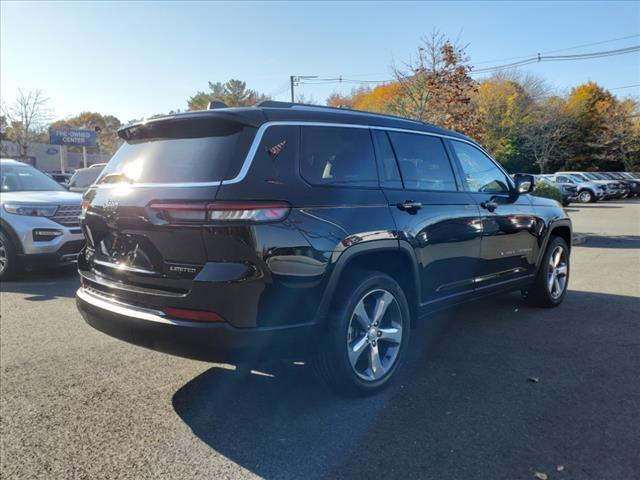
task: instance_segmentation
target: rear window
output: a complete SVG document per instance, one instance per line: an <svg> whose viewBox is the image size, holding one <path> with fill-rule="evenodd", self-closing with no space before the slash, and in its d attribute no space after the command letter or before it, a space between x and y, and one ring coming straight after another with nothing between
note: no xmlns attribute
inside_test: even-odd
<svg viewBox="0 0 640 480"><path fill-rule="evenodd" d="M129 136L104 169L98 183L112 183L127 180L137 183L182 183L219 181L232 178L239 172L255 133L255 129L238 123L217 119L181 119L172 121L152 122L129 130Z"/></svg>
<svg viewBox="0 0 640 480"><path fill-rule="evenodd" d="M378 187L378 180L376 164L371 137L368 129L338 127L301 127L301 138L302 142L300 168L302 177L313 185L332 185L366 187Z"/></svg>
<svg viewBox="0 0 640 480"><path fill-rule="evenodd" d="M93 184L100 174L104 168L97 168L92 168L79 170L72 176L69 183L69 187L80 187L82 188L87 187Z"/></svg>

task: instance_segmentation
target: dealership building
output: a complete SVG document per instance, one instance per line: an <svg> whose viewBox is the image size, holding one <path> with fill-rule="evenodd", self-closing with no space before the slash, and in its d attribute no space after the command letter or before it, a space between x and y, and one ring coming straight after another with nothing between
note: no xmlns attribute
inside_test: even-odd
<svg viewBox="0 0 640 480"><path fill-rule="evenodd" d="M30 143L27 150L27 155L26 159L20 159L20 148L17 143L9 141L1 141L0 158L11 158L21 160L34 166L40 170L46 172L58 172L62 171L61 164L61 158L64 163L64 170L70 172L79 168L83 168L83 156L82 152L73 152L68 149L57 145L41 143ZM87 153L87 166L97 163L104 163L111 159L109 155L93 153Z"/></svg>

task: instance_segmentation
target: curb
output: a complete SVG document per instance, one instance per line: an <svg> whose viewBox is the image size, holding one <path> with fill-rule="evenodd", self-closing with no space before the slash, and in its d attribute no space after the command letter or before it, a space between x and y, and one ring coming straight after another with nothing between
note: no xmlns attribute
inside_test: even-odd
<svg viewBox="0 0 640 480"><path fill-rule="evenodd" d="M572 239L572 245L579 245L585 243L586 239L586 235L584 234L580 234L574 233Z"/></svg>

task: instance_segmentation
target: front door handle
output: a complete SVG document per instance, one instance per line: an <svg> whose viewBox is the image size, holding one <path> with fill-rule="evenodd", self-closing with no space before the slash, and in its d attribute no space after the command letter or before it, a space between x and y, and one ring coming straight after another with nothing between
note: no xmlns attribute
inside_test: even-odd
<svg viewBox="0 0 640 480"><path fill-rule="evenodd" d="M498 207L498 203L494 199L490 199L490 200L483 202L480 203L480 206L490 212L492 212Z"/></svg>
<svg viewBox="0 0 640 480"><path fill-rule="evenodd" d="M403 203L398 203L397 206L400 210L407 211L414 211L418 210L422 208L422 203L420 202L416 202L409 200L408 200Z"/></svg>

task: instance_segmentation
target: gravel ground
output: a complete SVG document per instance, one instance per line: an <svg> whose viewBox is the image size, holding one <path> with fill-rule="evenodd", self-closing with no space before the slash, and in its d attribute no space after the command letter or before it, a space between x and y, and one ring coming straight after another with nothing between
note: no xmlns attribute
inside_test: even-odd
<svg viewBox="0 0 640 480"><path fill-rule="evenodd" d="M574 248L570 291L563 306L550 311L527 307L518 294L506 295L443 313L415 332L411 360L399 382L379 396L351 401L327 393L309 376L306 366L275 366L243 379L230 366L209 364L172 357L119 342L88 327L76 312L73 296L78 283L73 269L25 274L19 281L2 283L0 298L0 475L3 479L50 478L315 478L532 479L537 471L551 479L640 479L640 201L598 203L569 209L576 231L584 234L584 243Z"/></svg>

